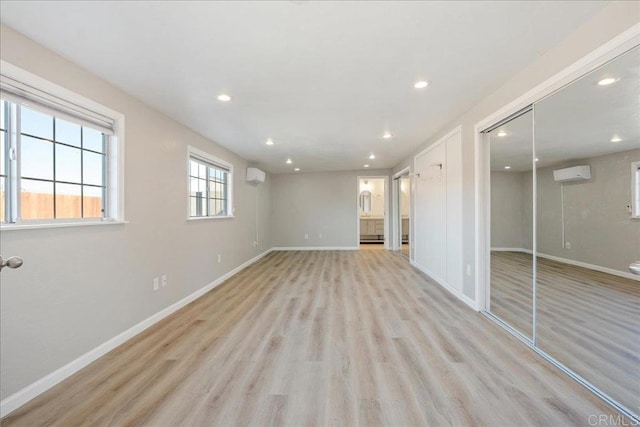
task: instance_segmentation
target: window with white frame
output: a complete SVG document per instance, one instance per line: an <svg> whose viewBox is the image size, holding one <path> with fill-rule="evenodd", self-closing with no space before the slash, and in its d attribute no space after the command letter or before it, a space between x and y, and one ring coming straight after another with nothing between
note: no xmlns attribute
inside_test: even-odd
<svg viewBox="0 0 640 427"><path fill-rule="evenodd" d="M2 74L0 81L0 216L3 226L75 223L122 219L116 195L119 180L114 176L120 168L117 161L118 153L114 132L115 120L80 105L76 99L68 100L24 82Z"/></svg>
<svg viewBox="0 0 640 427"><path fill-rule="evenodd" d="M231 164L192 147L189 147L189 163L188 168L189 190L189 218L219 218L232 217L233 210L232 205L232 181L233 173Z"/></svg>

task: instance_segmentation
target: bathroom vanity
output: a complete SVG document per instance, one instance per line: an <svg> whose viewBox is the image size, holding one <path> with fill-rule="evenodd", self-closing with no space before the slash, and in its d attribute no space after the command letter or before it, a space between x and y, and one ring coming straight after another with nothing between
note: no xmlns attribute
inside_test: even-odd
<svg viewBox="0 0 640 427"><path fill-rule="evenodd" d="M360 242L384 242L384 218L372 217L368 217L366 218L360 218Z"/></svg>

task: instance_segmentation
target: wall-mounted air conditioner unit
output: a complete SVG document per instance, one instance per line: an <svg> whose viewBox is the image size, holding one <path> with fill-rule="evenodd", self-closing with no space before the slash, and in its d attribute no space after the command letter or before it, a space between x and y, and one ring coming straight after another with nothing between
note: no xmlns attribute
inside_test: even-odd
<svg viewBox="0 0 640 427"><path fill-rule="evenodd" d="M264 183L265 181L265 172L257 168L247 168L246 176L246 180L249 182L256 183Z"/></svg>
<svg viewBox="0 0 640 427"><path fill-rule="evenodd" d="M578 166L556 170L555 169L553 173L554 177L554 181L559 182L568 182L575 181L588 180L591 178L590 165L582 165Z"/></svg>

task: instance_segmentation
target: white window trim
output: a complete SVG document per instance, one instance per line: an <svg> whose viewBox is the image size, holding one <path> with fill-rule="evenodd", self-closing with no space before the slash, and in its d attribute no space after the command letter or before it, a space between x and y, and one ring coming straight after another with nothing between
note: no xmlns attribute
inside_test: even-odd
<svg viewBox="0 0 640 427"><path fill-rule="evenodd" d="M233 204L234 196L234 175L233 164L194 147L189 145L187 150L186 169L186 175L185 173L187 187L186 202L186 217L187 221L216 220L222 220L235 218L235 208ZM227 184L228 186L228 198L227 202L228 206L228 214L224 216L212 216L190 217L190 184L189 171L191 158L194 158L218 167L228 170L229 179Z"/></svg>
<svg viewBox="0 0 640 427"><path fill-rule="evenodd" d="M640 219L640 161L636 161L631 163L631 210L630 217L636 219Z"/></svg>
<svg viewBox="0 0 640 427"><path fill-rule="evenodd" d="M107 187L105 205L106 209L104 218L94 219L68 219L34 220L24 223L0 223L0 230L4 231L15 230L51 228L120 224L125 224L124 188L125 176L124 141L125 119L124 115L107 107L5 61L0 59L0 67L2 74L16 80L55 96L91 110L113 119L114 123L114 135L110 136L107 162L106 166L107 170Z"/></svg>

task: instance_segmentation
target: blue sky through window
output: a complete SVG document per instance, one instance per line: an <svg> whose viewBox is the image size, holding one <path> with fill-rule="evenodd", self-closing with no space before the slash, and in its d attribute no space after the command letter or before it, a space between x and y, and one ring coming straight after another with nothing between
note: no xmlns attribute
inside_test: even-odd
<svg viewBox="0 0 640 427"><path fill-rule="evenodd" d="M101 132L41 113L22 106L21 111L21 130L22 134L20 152L22 178L32 178L54 180L54 170L56 181L63 181L79 185L57 184L56 189L56 194L80 195L80 184L104 185L103 179L104 155L98 153L103 153L103 136ZM22 179L22 191L53 194L53 186L48 183ZM90 190L85 186L85 194L92 193L98 198L101 194L100 189ZM55 157L54 161L54 132L55 138ZM31 135L39 138L34 138L26 135Z"/></svg>

